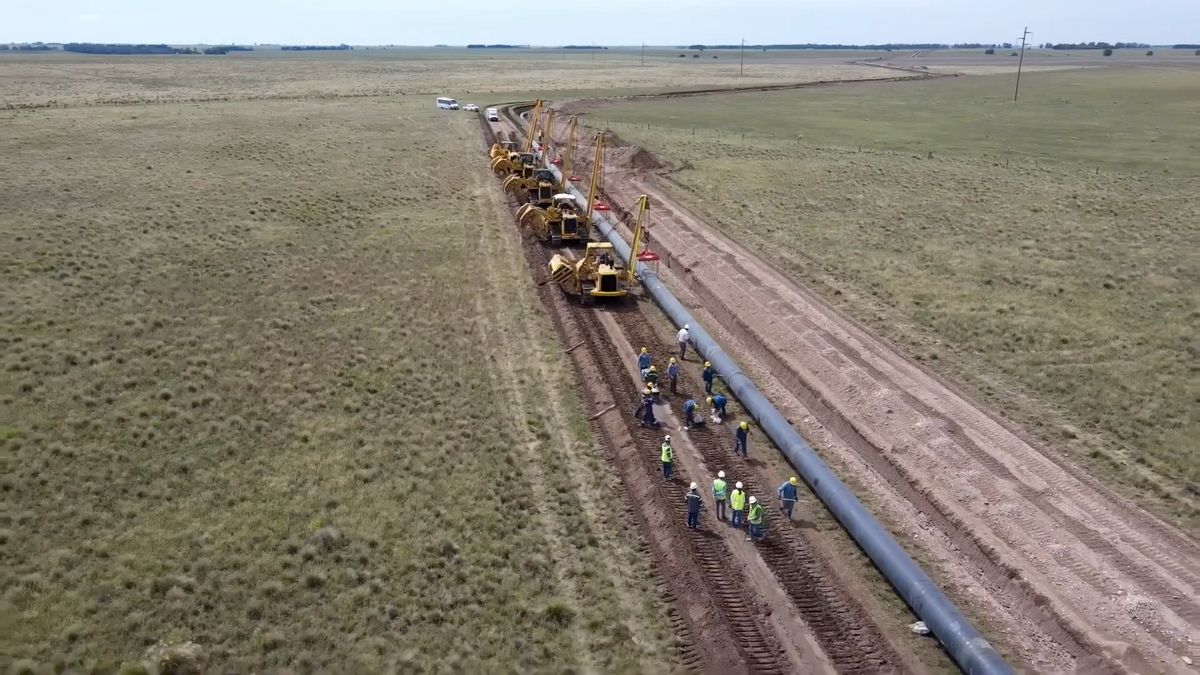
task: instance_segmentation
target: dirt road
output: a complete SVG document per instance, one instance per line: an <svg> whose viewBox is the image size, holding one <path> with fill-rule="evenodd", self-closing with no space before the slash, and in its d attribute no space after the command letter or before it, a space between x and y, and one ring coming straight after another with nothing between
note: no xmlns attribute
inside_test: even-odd
<svg viewBox="0 0 1200 675"><path fill-rule="evenodd" d="M937 562L931 572L949 581L950 591L973 606L1029 665L1038 670L1111 669L1135 672L1186 671L1200 632L1200 547L1197 542L1116 495L1051 448L1039 447L1029 436L972 401L762 259L720 234L661 191L654 173L609 165L605 180L606 197L626 221L638 194L652 195L653 248L664 257L662 277L732 351L805 435L820 442L826 456L854 473L894 525L918 542ZM644 151L614 148L609 157L645 157Z"/></svg>

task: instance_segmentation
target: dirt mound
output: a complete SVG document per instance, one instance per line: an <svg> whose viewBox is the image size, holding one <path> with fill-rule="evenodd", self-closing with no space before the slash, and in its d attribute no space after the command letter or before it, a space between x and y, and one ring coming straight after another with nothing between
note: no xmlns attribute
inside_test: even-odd
<svg viewBox="0 0 1200 675"><path fill-rule="evenodd" d="M642 147L626 143L615 134L609 131L607 144L606 159L607 166L642 171L652 171L665 168L664 164L651 153Z"/></svg>

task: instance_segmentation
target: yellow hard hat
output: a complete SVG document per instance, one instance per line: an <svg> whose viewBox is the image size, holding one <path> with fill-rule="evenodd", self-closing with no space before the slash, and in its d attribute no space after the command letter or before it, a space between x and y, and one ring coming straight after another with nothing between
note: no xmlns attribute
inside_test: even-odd
<svg viewBox="0 0 1200 675"><path fill-rule="evenodd" d="M669 363L671 364L675 364L676 363L676 359L673 357L669 359Z"/></svg>
<svg viewBox="0 0 1200 675"><path fill-rule="evenodd" d="M793 476L794 477L791 477L789 482L793 485L797 485L798 481L797 477Z"/></svg>
<svg viewBox="0 0 1200 675"><path fill-rule="evenodd" d="M656 372L656 366L651 365L649 369L650 372Z"/></svg>
<svg viewBox="0 0 1200 675"><path fill-rule="evenodd" d="M648 351L646 347L642 347L640 351L642 352L640 353L647 353L647 351Z"/></svg>
<svg viewBox="0 0 1200 675"><path fill-rule="evenodd" d="M747 430L748 428L748 423L744 422L741 422L739 426L742 430Z"/></svg>
<svg viewBox="0 0 1200 675"><path fill-rule="evenodd" d="M706 368L711 367L711 362L706 361L704 365Z"/></svg>
<svg viewBox="0 0 1200 675"><path fill-rule="evenodd" d="M644 390L643 393L644 396L648 396L652 394L653 393L651 389L647 386Z"/></svg>
<svg viewBox="0 0 1200 675"><path fill-rule="evenodd" d="M707 397L706 401L708 404L712 404L713 402L713 398L711 397Z"/></svg>

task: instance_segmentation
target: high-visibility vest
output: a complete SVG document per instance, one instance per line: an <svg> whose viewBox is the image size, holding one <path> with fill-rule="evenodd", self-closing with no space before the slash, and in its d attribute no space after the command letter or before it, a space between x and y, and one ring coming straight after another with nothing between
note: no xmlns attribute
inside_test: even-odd
<svg viewBox="0 0 1200 675"><path fill-rule="evenodd" d="M671 462L673 453L671 445L667 443L663 443L661 447L661 461L665 463Z"/></svg>
<svg viewBox="0 0 1200 675"><path fill-rule="evenodd" d="M713 483L713 490L714 498L719 501L725 500L727 483L722 479L717 478Z"/></svg>
<svg viewBox="0 0 1200 675"><path fill-rule="evenodd" d="M763 514L763 510L761 505L756 503L757 504L752 505L749 514L749 523L756 525L762 524Z"/></svg>
<svg viewBox="0 0 1200 675"><path fill-rule="evenodd" d="M732 510L742 510L745 504L746 496L745 492L741 490L735 489L731 492L730 499Z"/></svg>

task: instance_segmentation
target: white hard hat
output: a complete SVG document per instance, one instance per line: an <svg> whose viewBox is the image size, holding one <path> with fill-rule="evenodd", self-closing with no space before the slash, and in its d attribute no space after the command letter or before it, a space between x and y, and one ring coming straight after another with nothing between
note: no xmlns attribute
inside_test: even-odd
<svg viewBox="0 0 1200 675"><path fill-rule="evenodd" d="M723 470L718 472L718 478L723 478L725 477L725 473Z"/></svg>
<svg viewBox="0 0 1200 675"><path fill-rule="evenodd" d="M689 324L685 324L683 328L686 330L691 328Z"/></svg>
<svg viewBox="0 0 1200 675"><path fill-rule="evenodd" d="M696 482L692 482L691 484L690 482L690 489L694 489L693 490L698 488L698 484Z"/></svg>
<svg viewBox="0 0 1200 675"><path fill-rule="evenodd" d="M756 497L752 496L749 499L749 503L754 504L758 501L757 500Z"/></svg>
<svg viewBox="0 0 1200 675"><path fill-rule="evenodd" d="M735 488L738 489L742 489L743 487L743 483L739 481L735 484Z"/></svg>
<svg viewBox="0 0 1200 675"><path fill-rule="evenodd" d="M664 437L664 441L668 441L668 443L671 439L671 436L669 435L665 435Z"/></svg>

